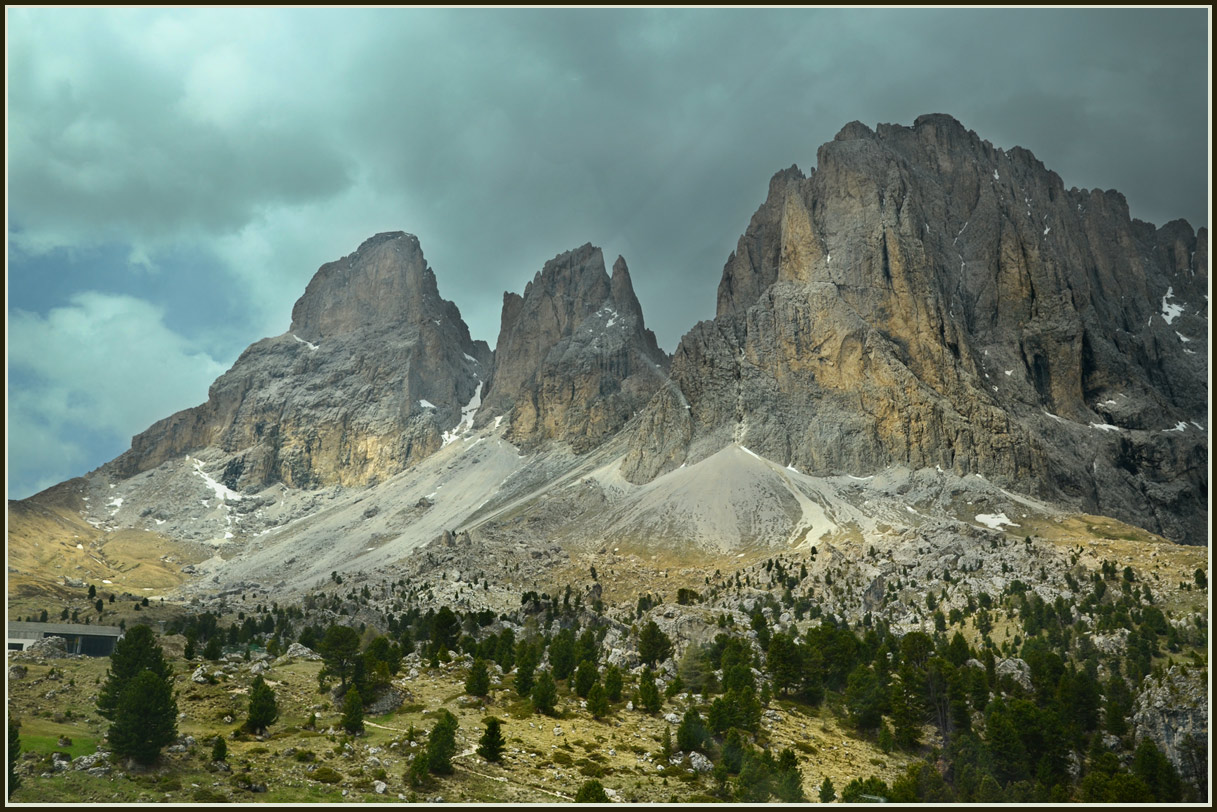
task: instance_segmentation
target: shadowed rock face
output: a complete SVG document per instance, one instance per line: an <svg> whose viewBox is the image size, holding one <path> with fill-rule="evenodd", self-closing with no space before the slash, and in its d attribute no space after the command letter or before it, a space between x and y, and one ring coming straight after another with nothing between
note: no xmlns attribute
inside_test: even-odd
<svg viewBox="0 0 1217 812"><path fill-rule="evenodd" d="M912 127L848 125L818 152L818 167L805 177L796 167L779 172L722 274L716 318L689 331L672 357L671 384L660 389L641 417L623 470L636 483L705 457L732 441L808 473L867 473L895 464L983 474L1004 484L1125 519L1178 540L1203 543L1207 518L1207 233L1178 220L1160 228L1132 219L1119 193L1069 189L1025 149L997 150L947 115L922 116Z"/></svg>
<svg viewBox="0 0 1217 812"><path fill-rule="evenodd" d="M657 346L653 333L646 328L624 259L618 257L610 279L600 249L588 244L551 259L526 287L523 296L506 292L493 372L478 419L479 424L501 414L509 417L508 439L529 448L550 440L566 441L577 451L587 451L614 433L642 407L666 378L667 357Z"/></svg>
<svg viewBox="0 0 1217 812"><path fill-rule="evenodd" d="M473 342L456 306L439 296L435 279L414 236L398 232L377 235L364 242L354 254L322 266L294 307L291 331L253 344L211 387L207 403L164 419L133 439L132 449L108 465L116 475L129 476L200 448L213 447L238 456L229 463L224 479L230 488L256 489L278 480L296 488L325 484L364 485L386 478L442 446L441 432L459 423L461 408L470 401L491 367L491 354L485 342Z"/></svg>

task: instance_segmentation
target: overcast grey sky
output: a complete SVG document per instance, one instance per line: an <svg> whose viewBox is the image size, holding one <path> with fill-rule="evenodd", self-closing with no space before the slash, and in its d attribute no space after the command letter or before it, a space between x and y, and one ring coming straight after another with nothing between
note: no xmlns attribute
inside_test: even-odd
<svg viewBox="0 0 1217 812"><path fill-rule="evenodd" d="M379 230L417 233L444 297L455 300L475 336L495 344L503 290L519 291L549 257L589 241L627 259L647 320L668 352L697 320L712 317L721 268L778 168L813 166L817 147L851 120L911 124L920 113L948 112L998 147L1026 146L1069 186L1117 188L1127 196L1133 215L1159 225L1182 216L1196 226L1208 222L1209 10L548 10L6 9L8 160L8 495L16 499L93 468L127 449L130 437L161 417L206 400L207 387L249 343L287 330L292 305L320 264L346 254Z"/></svg>

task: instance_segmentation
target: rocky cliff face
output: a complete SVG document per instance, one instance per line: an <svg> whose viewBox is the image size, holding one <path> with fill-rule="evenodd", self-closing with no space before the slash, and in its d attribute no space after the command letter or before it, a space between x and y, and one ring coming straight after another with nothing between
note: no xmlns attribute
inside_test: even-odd
<svg viewBox="0 0 1217 812"><path fill-rule="evenodd" d="M1206 789L1208 774L1208 671L1204 666L1172 665L1162 676L1151 676L1145 679L1138 694L1132 720L1136 741L1149 737L1177 768L1185 781Z"/></svg>
<svg viewBox="0 0 1217 812"><path fill-rule="evenodd" d="M320 268L294 307L290 332L252 344L210 389L208 402L160 421L133 439L132 449L107 466L115 475L129 476L198 449L213 447L233 455L221 479L229 488L255 490L277 480L297 488L324 484L367 485L390 476L442 446L443 432L462 421L462 408L474 400L491 366L491 354L485 342L473 342L456 306L440 297L433 271L427 266L416 236L399 232L376 235L363 243L355 253Z"/></svg>
<svg viewBox="0 0 1217 812"><path fill-rule="evenodd" d="M641 417L623 471L638 483L735 442L808 474L869 473L894 464L981 474L1018 489L1131 521L1177 540L1203 543L1207 537L1207 233L1178 220L1160 228L1132 219L1119 193L1069 189L1025 149L998 150L946 115L921 116L912 127L848 125L818 152L818 166L806 177L794 166L775 175L764 202L723 269L716 318L688 332L673 356L670 385L660 389Z"/></svg>
<svg viewBox="0 0 1217 812"><path fill-rule="evenodd" d="M642 407L666 378L667 357L657 346L653 333L646 329L625 261L619 257L609 278L601 250L588 244L550 259L520 295L506 292L493 372L478 418L479 424L506 414L509 420L508 438L521 446L532 447L549 440L563 440L580 452L593 447L614 433Z"/></svg>

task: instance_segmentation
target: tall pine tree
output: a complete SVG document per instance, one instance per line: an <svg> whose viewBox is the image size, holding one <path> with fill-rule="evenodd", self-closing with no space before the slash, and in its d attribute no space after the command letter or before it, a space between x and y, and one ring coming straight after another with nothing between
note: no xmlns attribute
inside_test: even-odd
<svg viewBox="0 0 1217 812"><path fill-rule="evenodd" d="M478 754L488 762L496 762L500 761L505 744L505 738L501 732L502 721L494 717L489 717L484 720L486 730L479 741Z"/></svg>

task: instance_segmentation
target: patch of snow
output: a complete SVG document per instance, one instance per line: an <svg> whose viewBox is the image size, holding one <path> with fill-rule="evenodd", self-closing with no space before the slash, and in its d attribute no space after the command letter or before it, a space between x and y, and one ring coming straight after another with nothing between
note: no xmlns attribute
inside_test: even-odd
<svg viewBox="0 0 1217 812"><path fill-rule="evenodd" d="M1044 414L1057 421L1063 423L1067 422L1066 420L1060 417L1045 410L1042 410Z"/></svg>
<svg viewBox="0 0 1217 812"><path fill-rule="evenodd" d="M1183 313L1183 306L1168 303L1168 299L1173 298L1173 287L1168 287L1167 293L1163 296L1162 303L1162 316L1169 326L1174 319Z"/></svg>
<svg viewBox="0 0 1217 812"><path fill-rule="evenodd" d="M975 517L977 521L995 530L1001 530L1003 525L1014 527L1021 526L1013 522L1003 512L996 514L980 514Z"/></svg>
<svg viewBox="0 0 1217 812"><path fill-rule="evenodd" d="M1182 432L1186 430L1187 423L1181 421L1176 424L1173 428L1169 429L1163 430L1163 433L1174 432Z"/></svg>
<svg viewBox="0 0 1217 812"><path fill-rule="evenodd" d="M203 469L202 471L203 461L195 459L193 460L187 455L187 461L192 461L196 472L212 490L217 498L224 500L239 500L243 498L241 494L228 488L208 475Z"/></svg>
<svg viewBox="0 0 1217 812"><path fill-rule="evenodd" d="M793 466L792 465L788 465L785 469L795 473L799 473L797 469Z"/></svg>
<svg viewBox="0 0 1217 812"><path fill-rule="evenodd" d="M1012 369L1010 370L1004 370L1004 374L1008 377L1012 375L1013 371Z"/></svg>
<svg viewBox="0 0 1217 812"><path fill-rule="evenodd" d="M756 453L745 447L741 445L740 448L754 458L761 459Z"/></svg>
<svg viewBox="0 0 1217 812"><path fill-rule="evenodd" d="M165 520L156 519L155 522L158 526L164 524Z"/></svg>
<svg viewBox="0 0 1217 812"><path fill-rule="evenodd" d="M466 353L463 353L465 359L471 362L478 363L476 359Z"/></svg>
<svg viewBox="0 0 1217 812"><path fill-rule="evenodd" d="M746 554L745 553L741 553L736 556L737 558L741 558L745 557Z"/></svg>
<svg viewBox="0 0 1217 812"><path fill-rule="evenodd" d="M498 429L504 417L503 415L495 416L494 429Z"/></svg>
<svg viewBox="0 0 1217 812"><path fill-rule="evenodd" d="M112 581L107 579L102 579L102 583L105 584L112 584Z"/></svg>
<svg viewBox="0 0 1217 812"><path fill-rule="evenodd" d="M420 406L424 408L434 409L438 408L434 404L429 401L425 399L420 399L418 402Z"/></svg>
<svg viewBox="0 0 1217 812"><path fill-rule="evenodd" d="M319 345L310 342L299 337L292 333L292 337L298 342L304 344L309 347L310 350L314 351L318 349Z"/></svg>
<svg viewBox="0 0 1217 812"><path fill-rule="evenodd" d="M914 515L920 515L915 509L910 506L906 505L906 510L910 513Z"/></svg>
<svg viewBox="0 0 1217 812"><path fill-rule="evenodd" d="M1176 330L1176 334L1182 343L1188 343L1192 340L1177 331Z"/></svg>
<svg viewBox="0 0 1217 812"><path fill-rule="evenodd" d="M826 257L826 264L830 265L831 263L831 253L828 253Z"/></svg>
<svg viewBox="0 0 1217 812"><path fill-rule="evenodd" d="M1103 423L1092 423L1088 424L1093 428L1105 431L1120 431L1119 427L1111 424Z"/></svg>
<svg viewBox="0 0 1217 812"><path fill-rule="evenodd" d="M481 404L481 399L484 386L484 382L479 382L478 388L467 404L461 409L461 420L453 430L444 432L442 445L446 446L472 428L474 416Z"/></svg>
<svg viewBox="0 0 1217 812"><path fill-rule="evenodd" d="M960 230L957 234L955 239L953 240L953 244L955 244L960 236L961 236L964 230L969 226L970 220L968 220Z"/></svg>
<svg viewBox="0 0 1217 812"><path fill-rule="evenodd" d="M1203 426L1195 421L1190 421L1192 425L1196 426L1196 428L1202 431L1205 431L1204 426Z"/></svg>
<svg viewBox="0 0 1217 812"><path fill-rule="evenodd" d="M944 473L943 468L942 470L941 466L936 464L935 468L938 473Z"/></svg>
<svg viewBox="0 0 1217 812"><path fill-rule="evenodd" d="M873 475L862 477L851 475L846 475L850 478L859 481L867 481L873 479Z"/></svg>
<svg viewBox="0 0 1217 812"><path fill-rule="evenodd" d="M114 509L111 514L116 513L121 506L124 501L122 497L114 497L108 504L107 502L107 507L113 507Z"/></svg>
<svg viewBox="0 0 1217 812"><path fill-rule="evenodd" d="M1051 229L1050 227L1046 227L1043 232L1043 236L1044 234L1045 236L1049 233Z"/></svg>
<svg viewBox="0 0 1217 812"><path fill-rule="evenodd" d="M76 546L76 548L82 550L84 549L83 544L79 543Z"/></svg>
<svg viewBox="0 0 1217 812"><path fill-rule="evenodd" d="M1117 402L1113 399L1109 399L1100 403L1100 405L1109 406L1116 406Z"/></svg>
<svg viewBox="0 0 1217 812"><path fill-rule="evenodd" d="M993 177L995 181L1000 180L1000 177L997 169L994 169L993 173Z"/></svg>

